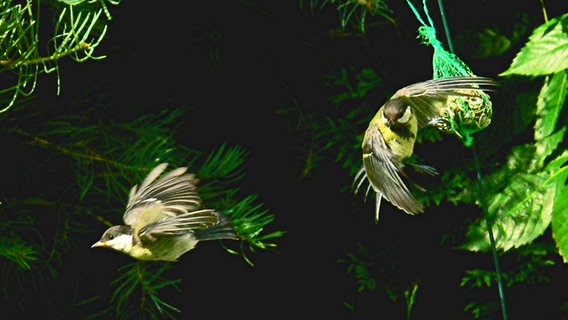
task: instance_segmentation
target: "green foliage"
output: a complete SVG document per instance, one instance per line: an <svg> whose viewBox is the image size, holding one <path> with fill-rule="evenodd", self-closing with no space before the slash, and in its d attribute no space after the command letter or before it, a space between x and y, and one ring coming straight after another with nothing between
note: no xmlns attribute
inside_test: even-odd
<svg viewBox="0 0 568 320"><path fill-rule="evenodd" d="M501 275L508 288L513 288L521 286L529 286L547 283L551 281L549 274L552 267L556 265L557 256L556 249L551 241L536 241L519 248L513 253L509 255L511 267ZM466 270L461 282L460 286L468 288L476 288L479 290L492 287L497 282L497 276L495 271L478 268ZM489 317L497 311L497 307L494 302L477 298L470 302L465 306L464 310L470 312L474 319L484 319Z"/></svg>
<svg viewBox="0 0 568 320"><path fill-rule="evenodd" d="M89 112L82 115L64 116L45 121L35 131L42 136L33 138L40 141L39 146L50 149L75 160L77 182L80 188L80 196L83 200L89 192L106 195L107 200L126 201L125 197L132 186L140 181L156 162L167 162L173 165L186 165L178 159L188 159L192 161L202 153L180 145L174 140L174 134L177 127L176 123L182 113L180 109L170 110L165 108L161 113L144 115L139 118L129 122L118 122L104 123L100 121L92 121L97 117ZM15 132L19 135L29 135L33 133L20 130ZM97 177L103 179L102 183L95 183Z"/></svg>
<svg viewBox="0 0 568 320"><path fill-rule="evenodd" d="M344 258L337 259L339 263L347 266L347 273L353 274L357 285L356 293L360 296L365 293L369 293L378 291L382 294L385 294L391 302L396 302L403 299L406 304L406 318L411 319L411 313L416 301L416 296L420 284L420 280L412 279L406 274L402 275L398 269L403 266L398 265L401 259L399 248L391 248L391 250L383 251L379 253L374 253L369 246L361 243L357 243L356 251L347 253ZM344 303L352 312L356 312L356 305L353 301Z"/></svg>
<svg viewBox="0 0 568 320"><path fill-rule="evenodd" d="M362 68L359 72L350 67L348 71L347 68L343 67L338 75L328 75L329 81L341 91L337 94L329 98L331 102L337 105L359 99L364 99L369 93L371 91L384 84L384 74L378 74L377 71L370 68Z"/></svg>
<svg viewBox="0 0 568 320"><path fill-rule="evenodd" d="M534 242L519 248L514 254L514 267L503 273L503 278L509 288L516 284L535 284L548 282L550 279L546 273L548 269L556 264L554 257L555 253L554 246L549 242ZM496 281L496 276L495 271L491 271L483 269L471 269L465 271L466 275L462 279L460 286L468 286L472 288L487 287L491 287Z"/></svg>
<svg viewBox="0 0 568 320"><path fill-rule="evenodd" d="M241 255L252 267L253 263L248 257L245 248L247 248L253 253L257 249L266 249L277 246L274 242L270 242L285 235L285 231L278 230L267 233L263 233L266 227L270 225L274 220L275 216L267 210L263 209L261 204L256 204L257 200L257 195L251 195L235 203L232 201L226 201L230 204L233 203L228 211L237 233L243 241L241 245ZM230 190L226 195L231 196ZM248 247L243 245L248 242ZM234 192L238 191L235 188Z"/></svg>
<svg viewBox="0 0 568 320"><path fill-rule="evenodd" d="M479 59L503 56L509 51L513 49L522 39L528 31L527 29L529 22L526 13L518 13L512 30L507 30L502 26L496 25L492 25L483 30L472 34L466 29L464 34L454 34L454 39L458 42L462 52L468 52L469 55Z"/></svg>
<svg viewBox="0 0 568 320"><path fill-rule="evenodd" d="M16 194L4 194L6 204L0 205L0 228L9 238L0 238L0 256L4 258L1 276L6 280L15 269L40 274L46 266L56 279L61 257L71 248L78 237L99 238L101 232L85 226L102 223L107 226L120 224L130 187L138 183L158 162L168 162L172 166L188 166L200 179L198 189L206 207L217 209L227 214L241 239L240 248L225 248L228 253L241 255L248 264L253 265L250 252L277 247L276 240L286 234L279 230L266 232L276 217L259 203L255 194L241 194L236 186L244 175L242 167L248 152L240 146L229 147L224 144L205 157L204 152L190 148L176 141L175 136L180 124L181 109L170 110L165 108L160 112L141 116L129 122L105 122L101 117L105 108L113 109L113 103L103 98L90 100L80 97L75 102L83 105L83 114L70 116L55 116L45 121L45 114L35 111L38 106L32 104L14 108L0 133L5 139L18 141L38 154L47 154L66 163L65 177L69 181L63 182L60 173L52 168L53 176L48 180L69 190L59 192L67 196L62 199L54 199L47 195L38 199L18 199ZM140 318L155 318L160 315L172 318L179 310L159 295L167 287L176 287L181 280L168 279L164 272L171 267L167 264L157 266L141 262L120 268L114 284L116 289L111 301L119 318L128 318L133 311ZM58 223L55 232L50 234L51 244L40 241L32 242L29 235L45 232L33 219L36 215L33 206L50 207L56 213ZM11 285L12 281L0 281L4 285ZM28 220L14 220L18 215ZM15 227L17 221L21 221L21 226ZM73 102L68 107L75 108Z"/></svg>
<svg viewBox="0 0 568 320"><path fill-rule="evenodd" d="M0 256L1 256L17 264L18 267L23 270L30 270L32 262L38 259L38 253L34 247L27 244L21 239L14 239L0 238Z"/></svg>
<svg viewBox="0 0 568 320"><path fill-rule="evenodd" d="M244 162L247 152L241 147L237 146L229 148L223 143L217 150L212 152L205 161L198 172L199 176L205 178L219 176L224 177L228 183L243 179L244 173L240 168Z"/></svg>
<svg viewBox="0 0 568 320"><path fill-rule="evenodd" d="M57 177L53 176L50 171L41 166L28 170L26 174L21 174L12 163L11 168L16 171L17 178L29 183L14 182L6 174L4 185L9 184L11 188L4 188L2 194L3 200L0 206L0 260L0 287L6 299L19 290L23 292L40 287L50 280L58 277L64 254L74 247L76 239L86 234L86 230L78 207L67 201L68 186L69 181L64 174ZM9 133L10 129L3 127L1 135L5 141L11 141ZM48 188L42 189L44 181L57 181L62 183L56 186L52 185ZM37 154L27 149L26 156L33 158ZM46 169L45 174L39 175L35 169ZM13 148L14 155L19 155L19 151Z"/></svg>
<svg viewBox="0 0 568 320"><path fill-rule="evenodd" d="M419 287L419 283L413 283L410 289L405 290L404 294L406 302L407 308L407 315L406 319L408 320L412 319L411 314L412 308L415 302L416 293L417 293Z"/></svg>
<svg viewBox="0 0 568 320"><path fill-rule="evenodd" d="M322 113L318 110L290 109L286 112L288 119L295 119L290 126L301 139L299 146L295 146L300 154L306 155L302 160L300 176L306 177L314 173L323 173L318 169L320 164L327 160L332 160L338 162L354 176L359 169L361 164L360 150L362 141L361 128L365 128L372 117L379 107L375 101L369 101L369 93L385 85L385 75L378 70L367 68L356 70L352 67L342 67L338 73L326 75L326 80L333 89L333 93L326 100L331 103L326 105ZM350 186L346 185L346 190L350 190Z"/></svg>
<svg viewBox="0 0 568 320"><path fill-rule="evenodd" d="M531 242L547 229L554 215L565 216L565 210L554 205L562 197L568 172L565 162L568 160L566 151L559 154L559 145L563 141L566 125L562 123L560 128L557 127L558 118L565 101L568 90L567 72L562 71L546 79L538 99L536 108L537 120L535 124L534 143L517 146L512 151L508 158L507 164L486 178L486 186L489 192L488 205L488 211L493 220L497 248L506 251ZM483 230L486 226L484 220L478 223L471 225L467 235L468 239L464 247L474 251L484 251L489 249L489 240ZM560 249L563 243L558 243ZM550 155L555 158L549 159Z"/></svg>
<svg viewBox="0 0 568 320"><path fill-rule="evenodd" d="M268 242L286 235L284 231L278 230L265 234L265 229L274 221L275 216L267 210L262 208L262 204L258 202L258 196L254 194L248 195L239 200L239 188L234 186L238 180L243 179L244 173L241 168L244 162L247 151L238 146L228 147L223 144L217 150L213 150L197 172L198 176L205 180L201 187L205 204L217 208L228 215L237 233L243 242L241 243L240 254L252 267L253 263L248 256L246 249L253 253L256 249L267 249L278 246L273 242ZM237 253L233 250L226 249L230 252Z"/></svg>
<svg viewBox="0 0 568 320"><path fill-rule="evenodd" d="M392 17L392 11L384 0L309 0L311 9L318 7L319 9L323 9L328 4L335 6L340 18L342 28L346 28L350 22L354 23L359 31L365 33L366 20L368 16L379 16L390 23L394 24L395 22ZM304 1L299 1L302 6Z"/></svg>
<svg viewBox="0 0 568 320"><path fill-rule="evenodd" d="M568 201L566 196L558 196L554 204L553 211L556 214L553 214L551 219L552 229L552 234L558 246L558 249L565 262L568 262L568 220L567 215ZM566 185L563 185L556 190L556 194L561 195L566 195L567 189Z"/></svg>
<svg viewBox="0 0 568 320"><path fill-rule="evenodd" d="M115 289L111 302L116 304L114 319L133 319L131 318L143 319L149 318L154 319L166 317L166 318L175 319L175 315L182 311L159 297L160 291L172 288L179 292L180 288L181 279L168 279L162 275L171 268L171 264L158 262L149 263L135 262L123 266L118 269L118 277L111 284Z"/></svg>
<svg viewBox="0 0 568 320"><path fill-rule="evenodd" d="M367 97L370 92L384 85L384 75L370 68L364 68L357 72L351 68L342 68L339 74L327 76L333 86L340 90L338 94L329 97L329 101L335 105L335 108L331 115L326 116L327 126L321 127L315 122L311 125L320 127L322 140L325 140L322 151L326 151L336 153L334 160L342 163L343 167L350 170L351 176L355 176L361 165L361 156L360 151L362 140L362 136L359 131L361 127L365 127L380 106L373 102L368 101ZM353 143L353 137L355 137L355 143Z"/></svg>
<svg viewBox="0 0 568 320"><path fill-rule="evenodd" d="M2 218L0 221L0 234L3 234L0 238L0 256L13 264L9 268L7 263L6 267L13 270L28 271L32 269L32 265L39 257L39 253L36 246L22 239L22 230L28 228L33 223L31 215L20 215L11 219L6 219L6 214L11 203L7 204L0 204L0 213L3 213ZM2 290L7 291L5 286Z"/></svg>
<svg viewBox="0 0 568 320"><path fill-rule="evenodd" d="M472 301L465 306L464 311L469 311L474 319L486 319L491 317L495 315L498 311L498 305L492 301L488 301L484 303L479 303L476 301Z"/></svg>
<svg viewBox="0 0 568 320"><path fill-rule="evenodd" d="M567 204L565 200L566 188L568 153L565 149L564 137L567 123L561 116L568 91L568 73L564 62L568 60L566 21L567 16L563 15L536 28L525 47L519 52L508 69L500 74L505 76L520 75L539 76L546 75L535 105L534 142L516 146L511 151L507 158L507 162L485 179L485 188L488 193L488 211L495 234L495 246L505 252L516 248L520 258L528 258L525 262L518 261L516 268L504 273L502 278L511 286L516 283L546 282L549 278L538 271L543 266L553 265L554 261L547 256L555 248L544 250L533 242L552 226L552 237L558 252L566 263L568 249L565 233L566 228ZM484 231L487 227L485 219L470 225L463 248L474 251L487 251L490 247L490 240ZM463 277L462 285L468 283L474 286L490 285L493 281L495 274L481 269L467 270L467 276ZM466 308L476 317L482 317L487 308L472 302Z"/></svg>
<svg viewBox="0 0 568 320"><path fill-rule="evenodd" d="M526 44L518 53L507 70L499 74L502 76L508 76L516 74L520 75L541 76L563 71L568 68L568 61L566 58L568 55L568 34L566 31L568 24L568 14L563 15L555 18L535 29Z"/></svg>
<svg viewBox="0 0 568 320"><path fill-rule="evenodd" d="M347 270L348 273L354 273L358 286L357 291L361 292L365 290L375 290L377 283L376 279L372 277L370 270L374 264L374 259L370 258L369 255L368 248L361 244L357 244L357 253L348 253L346 258L337 259L339 263L348 263Z"/></svg>
<svg viewBox="0 0 568 320"><path fill-rule="evenodd" d="M245 261L252 265L251 258L246 255L245 243L249 249L267 249L277 246L271 241L284 235L282 231L265 232L265 228L274 221L274 216L255 202L256 195L239 195L234 187L244 175L242 168L246 154L241 146L228 148L224 145L210 154L200 168L199 163L204 152L190 148L177 142L174 136L180 124L181 107L171 110L164 108L160 113L144 115L129 122L105 120L100 116L114 106L112 99L102 94L95 94L106 88L96 87L73 100L67 107L68 115L61 116L61 110L47 112L18 98L34 94L39 74L56 73L59 88L59 61L66 56L77 62L105 58L94 55L94 51L106 37L107 25L111 17L107 5L118 5L120 1L74 1L42 2L42 11L55 16L52 32L42 29L49 25L40 21L40 1L26 1L22 4L5 1L0 5L0 30L1 38L0 71L6 83L0 90L1 110L5 111L14 106L11 113L0 118L4 124L0 132L5 141L15 141L42 156L47 155L63 159L67 175L61 175L51 167L49 181L67 187L60 191L65 197L55 199L49 195L42 195L32 199L17 199L15 194L2 194L3 202L0 208L0 229L5 236L0 240L0 250L2 277L2 290L6 295L15 283L23 290L42 278L42 272L47 269L56 279L62 255L70 250L78 237L96 238L91 227L88 231L84 225L101 223L107 226L120 223L129 189L141 180L157 162L167 162L174 166L186 165L208 183L198 187L206 205L228 213L242 239L240 250L225 248L228 253L241 253ZM111 302L120 318L127 318L132 310L140 317L156 318L160 315L174 317L172 313L180 310L160 298L158 290L170 286L176 287L180 280L170 280L163 276L168 264L158 268L137 263L120 269L118 277L113 283L117 286ZM55 230L47 230L34 220L38 206L57 216ZM23 221L21 226L13 228L16 221ZM39 49L46 46L47 52Z"/></svg>
<svg viewBox="0 0 568 320"><path fill-rule="evenodd" d="M14 171L15 179L4 173L0 197L0 289L6 302L25 306L17 295L63 283L64 257L72 256L66 263L77 267L74 247L81 244L81 253L88 251L81 240L98 238L102 227L119 223L130 186L139 182L157 162L168 162L173 166L186 166L200 178L198 189L206 206L220 210L229 217L242 241L221 244L227 253L239 255L252 267L254 252L274 248L286 232L272 228L275 216L260 203L258 196L240 188L248 151L244 147L225 144L206 150L197 150L179 143L176 137L183 109L166 107L157 112L126 119L114 115L113 111L121 108L111 98L93 93L109 89L98 88L74 100L64 111L46 103L27 103L36 91L41 74L55 74L60 89L60 63L66 56L79 63L102 58L94 52L108 35L111 5L119 5L119 0L6 1L0 3L0 71L3 81L0 90L0 135L7 171ZM506 268L502 276L508 286L525 286L552 281L549 271L559 257L568 262L568 191L566 186L568 153L565 144L568 43L566 30L568 15L564 14L537 28L503 75L501 89L491 98L498 110L490 127L476 134L476 144L482 145L482 165L489 173L484 179L483 190ZM328 77L333 93L324 101L296 101L295 109L286 110L294 121L292 127L300 141L295 150L301 159L301 176L326 173L325 161L339 163L345 170L345 182L359 170L361 159L360 148L362 132L384 99L373 95L385 89L385 82L409 76L405 74L385 74L376 68L340 66L340 71ZM185 281L168 273L177 265L171 263L133 262L118 268L107 299L111 304L94 311L92 318L110 316L114 318L176 318L183 309L168 299L170 293L178 295ZM391 237L378 254L362 244L338 260L355 279L355 290L358 295L381 292L392 302L406 300L406 318L422 297L417 296L419 284L414 273L424 270L415 255L395 245L398 234ZM443 220L444 237L450 232L461 235L452 240L473 251L489 250L486 221L480 219L471 224L465 213L475 203L481 205L473 160L461 154L449 154L440 168L439 184L428 188L428 192L417 196L426 203L453 204L460 223ZM342 29L353 25L362 33L368 30L373 16L381 23L398 24L385 0L310 0L311 9L333 6L338 12ZM530 21L523 20L510 37L497 28L485 28L479 36L488 55L503 56L522 38ZM460 285L471 292L492 287L497 277L495 272L468 265ZM211 64L221 65L219 51L223 30L214 25L201 40L191 36L194 42L208 48ZM497 302L474 297L464 308L475 318L494 318L498 311ZM72 304L59 311L62 318L71 310L96 302L104 293L96 292L85 298L70 291ZM420 131L418 142L441 142L445 136L434 130ZM421 28L421 40L436 39L431 20ZM418 229L404 228L402 234L412 241L409 247L418 247L414 237ZM445 58L458 58L437 49L433 60L443 64ZM391 38L379 38L381 49L396 50ZM538 84L543 83L538 93L526 89L525 83ZM432 224L419 229L434 234L441 226ZM75 289L88 291L89 287L80 282ZM108 269L112 264L105 261L97 267ZM464 243L460 231L468 229ZM346 303L353 311L357 303ZM382 63L380 54L372 58ZM55 18L44 19L46 12ZM401 263L403 254L409 263ZM182 307L191 311L191 303ZM359 64L375 64L366 60ZM344 190L352 190L347 182Z"/></svg>
<svg viewBox="0 0 568 320"><path fill-rule="evenodd" d="M554 264L552 257L556 249L567 262L568 244L568 202L565 196L568 192L566 188L568 154L565 150L564 137L567 123L563 115L568 85L566 64L568 60L566 24L567 16L563 15L536 28L525 47L517 54L509 69L500 75L509 77L501 80L501 87L490 97L493 104L499 111L489 127L478 134L477 144L482 146L482 165L491 172L483 178L483 194L486 198L497 247L504 254L517 255L517 267L509 269L502 275L507 285L539 283L548 281L545 268ZM440 204L445 200L457 206L476 203L481 206L480 193L473 159L456 158L443 164L440 179L442 183L429 189L428 194L418 196L422 202ZM347 79L344 72L332 82L344 89L330 100L338 105L349 105L350 114L359 116L357 122L342 115L330 121L334 132L346 131L355 122L360 126L365 126L364 114L371 116L375 113L365 100L371 88L381 84L367 77L355 77L364 85ZM471 70L457 57L446 52L439 41L435 40L435 32L426 8L426 1L423 2L428 24L413 7L414 13L422 24L420 36L426 43L434 46L434 77L455 75L472 74ZM329 134L327 148L342 156L344 166L353 174L359 167L358 151L360 142L356 137L354 143L342 143L340 138ZM472 251L487 251L491 248L485 220L481 217L469 225L465 240L460 247ZM364 290L367 284L376 282L377 261L362 263L355 254L349 253L342 262L351 261L349 272L360 270L354 273L359 286L358 291ZM496 281L496 272L482 269L471 269L466 272L461 285L473 287L489 286ZM473 302L464 309L477 317L482 317L499 311L495 301L479 303ZM544 252L535 241L550 228L555 246L548 246ZM505 149L513 140L533 129L532 141ZM510 79L513 75L546 76L539 90L534 91L531 87L540 85L532 79L528 86L526 77ZM424 130L417 142L442 140L440 133ZM506 158L505 162L500 162L502 156ZM486 37L487 41L491 42L492 37Z"/></svg>
<svg viewBox="0 0 568 320"><path fill-rule="evenodd" d="M110 16L104 0L98 1L74 1L70 3L59 2L54 4L49 8L54 16L58 16L51 31L39 30L47 25L40 22L40 4L44 2L28 0L23 3L14 3L10 0L5 0L0 5L0 51L0 73L6 82L0 90L0 112L4 112L13 106L17 98L24 96L29 96L35 92L38 75L56 72L59 90L59 70L58 61L65 57L69 57L77 62L82 62L92 59L101 59L105 56L94 56L94 51L100 44L105 36L107 28L107 22L100 18L103 12ZM49 49L45 54L41 48L49 42ZM39 37L47 34L47 39ZM119 2L109 1L112 5Z"/></svg>

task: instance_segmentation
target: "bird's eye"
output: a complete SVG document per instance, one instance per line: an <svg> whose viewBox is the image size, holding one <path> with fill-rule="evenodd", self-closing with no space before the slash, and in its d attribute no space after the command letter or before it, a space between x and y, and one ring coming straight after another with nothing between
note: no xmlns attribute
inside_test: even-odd
<svg viewBox="0 0 568 320"><path fill-rule="evenodd" d="M109 240L115 239L114 238L114 234L113 236L112 234L108 236Z"/></svg>

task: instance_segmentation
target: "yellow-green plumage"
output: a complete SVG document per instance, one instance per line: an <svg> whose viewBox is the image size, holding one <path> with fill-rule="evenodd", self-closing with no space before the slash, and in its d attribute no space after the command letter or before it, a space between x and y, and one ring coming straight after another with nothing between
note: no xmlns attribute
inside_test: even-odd
<svg viewBox="0 0 568 320"><path fill-rule="evenodd" d="M196 190L197 179L193 174L189 174L186 167L180 167L162 175L168 164L163 163L156 166L147 176L140 185L132 187L123 217L124 225L118 225L108 228L97 242L92 245L93 248L98 247L108 248L121 252L139 260L176 261L185 253L195 248L198 242L208 240L239 239L228 217L213 209L201 209L201 199Z"/></svg>
<svg viewBox="0 0 568 320"><path fill-rule="evenodd" d="M419 129L428 126L433 126L447 133L457 133L460 129L456 125L470 125L479 121L478 130L482 129L489 124L491 112L475 113L467 113L468 118L472 114L474 119L467 118L465 122L453 118L449 111L455 110L453 101L469 101L483 95L488 96L483 90L488 90L496 84L489 78L473 76L469 77L452 77L435 79L410 85L398 90L377 112L370 122L363 139L362 146L362 159L363 165L355 179L356 191L366 179L369 183L367 193L371 187L376 193L376 218L377 222L381 199L384 198L395 206L409 214L415 214L423 212L424 208L423 204L416 200L400 176L407 177L403 170L408 158L413 154L416 137ZM423 165L409 163L432 175L437 173L434 168Z"/></svg>
<svg viewBox="0 0 568 320"><path fill-rule="evenodd" d="M380 119L385 116L383 114L384 106L382 106L371 121L369 125L376 125L381 133L385 141L387 141L393 155L401 161L409 157L413 154L414 146L418 129L417 117L412 117L405 126L409 134L407 135L398 134L394 131L386 126L386 124ZM368 141L368 137L364 137L364 141Z"/></svg>

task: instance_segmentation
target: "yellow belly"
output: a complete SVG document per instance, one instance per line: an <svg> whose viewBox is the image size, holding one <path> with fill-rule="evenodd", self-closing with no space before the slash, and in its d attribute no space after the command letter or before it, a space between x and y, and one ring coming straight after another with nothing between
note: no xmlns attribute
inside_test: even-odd
<svg viewBox="0 0 568 320"><path fill-rule="evenodd" d="M157 239L156 241L143 247L139 246L133 246L129 253L133 257L139 260L150 260L173 261L177 261L180 256L194 248L197 242L191 234L186 234L188 235L173 237L165 237Z"/></svg>

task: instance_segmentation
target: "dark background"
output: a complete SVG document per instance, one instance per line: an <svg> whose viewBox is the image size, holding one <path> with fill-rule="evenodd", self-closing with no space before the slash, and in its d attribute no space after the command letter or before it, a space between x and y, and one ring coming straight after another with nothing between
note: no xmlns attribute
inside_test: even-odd
<svg viewBox="0 0 568 320"><path fill-rule="evenodd" d="M130 121L144 114L158 112L166 107L188 106L176 139L192 148L211 151L224 143L243 146L249 151L242 188L246 192L255 193L276 218L271 230L286 230L286 236L277 240L277 248L252 254L253 268L238 256L229 255L216 243L200 243L199 249L186 254L168 273L183 280L182 291L164 291L165 299L181 309L180 319L325 317L335 319L404 319L406 306L402 297L395 301L384 294L357 293L355 279L338 260L356 250L358 241L375 248L395 252L399 262L392 273L400 277L393 282L407 283L420 282L413 313L415 319L467 319L462 310L471 297L459 284L465 269L473 266L493 269L490 254L475 254L454 249L442 244L440 237L461 215L450 205L429 208L420 216L407 216L383 201L380 225L374 225L374 201L366 203L343 190L353 179L332 157L318 163L318 171L301 179L297 145L305 142L303 137L291 131L283 111L297 104L325 114L330 105L326 99L332 93L325 76L347 66L378 68L387 75L389 93L411 83L425 80L432 77L431 48L421 44L417 36L418 22L405 2L389 3L397 24L393 25L378 17L368 17L368 30L364 35L351 25L342 31L339 17L332 4L310 12L308 3L297 1L244 1L148 2L125 1L110 10L113 17L105 40L95 53L109 56L105 59L78 64L70 61L61 61L61 95L55 96L55 83L49 76L40 81L38 94L47 104L70 100L90 88L101 87L116 99L118 108L110 110L107 121ZM544 22L539 1L448 1L444 2L457 54L479 75L495 77L507 67L534 27ZM64 254L62 268L56 281L45 282L51 289L34 291L30 318L39 311L50 318L67 315L71 303L98 294L101 300L71 313L78 319L105 308L112 293L109 283L116 278L118 268L131 259L111 251L89 249L106 227L100 224L90 238L78 239L75 248ZM530 292L506 290L511 319L532 318L558 306L557 293L564 288L560 282L533 287ZM467 36L490 26L499 26L504 33L511 32L521 13L528 14L525 37L504 54L480 59ZM549 19L565 12L567 6L559 1L546 1ZM429 2L441 41L445 42L435 0ZM480 289L486 300L498 302L497 288ZM359 300L354 316L343 304L354 296ZM371 92L379 108L388 92ZM210 59L210 48L218 49L218 58ZM444 161L443 154L429 156L432 161ZM562 267L557 273L564 279L566 269ZM514 261L504 261L504 268L510 267Z"/></svg>

